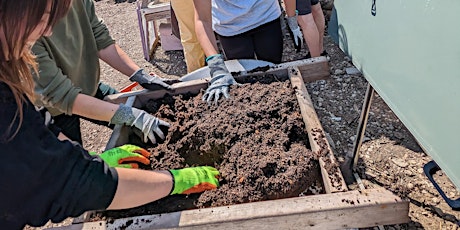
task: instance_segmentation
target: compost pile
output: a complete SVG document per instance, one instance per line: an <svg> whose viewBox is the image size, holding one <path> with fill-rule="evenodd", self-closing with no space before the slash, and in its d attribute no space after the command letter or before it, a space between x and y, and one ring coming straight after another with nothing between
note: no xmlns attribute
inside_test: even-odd
<svg viewBox="0 0 460 230"><path fill-rule="evenodd" d="M220 187L216 190L188 196L181 195L171 196L145 206L119 213L125 215L141 215L176 211L185 209L217 206L298 196L313 185L319 185L319 167L316 154L310 150L308 138L297 101L289 80L280 81L273 76L266 75L260 79L252 78L246 83L240 86L231 88L231 99L219 101L219 106L210 106L201 100L203 91L197 95L166 96L159 100L150 100L146 105L146 110L171 124L165 141L149 149L152 153L151 169L166 169L205 165L215 166L221 172ZM117 212L112 212L107 216L114 216Z"/></svg>

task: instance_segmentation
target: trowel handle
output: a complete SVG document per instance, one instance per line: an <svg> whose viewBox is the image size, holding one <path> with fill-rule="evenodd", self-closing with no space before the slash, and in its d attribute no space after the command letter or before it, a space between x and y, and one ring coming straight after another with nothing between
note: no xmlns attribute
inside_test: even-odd
<svg viewBox="0 0 460 230"><path fill-rule="evenodd" d="M434 161L431 161L426 164L425 164L423 168L425 174L446 202L453 210L460 210L460 198L455 200L450 199L446 196L444 192L440 187L435 181L433 177L434 174L441 169Z"/></svg>

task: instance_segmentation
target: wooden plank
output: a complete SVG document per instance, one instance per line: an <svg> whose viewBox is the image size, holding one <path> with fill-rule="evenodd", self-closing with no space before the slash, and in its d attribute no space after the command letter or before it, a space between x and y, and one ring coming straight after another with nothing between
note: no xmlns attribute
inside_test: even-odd
<svg viewBox="0 0 460 230"><path fill-rule="evenodd" d="M276 66L275 68L279 67L280 68L298 67L299 70L302 77L306 83L326 79L330 77L330 72L327 58L323 56L313 58L296 61L284 63Z"/></svg>
<svg viewBox="0 0 460 230"><path fill-rule="evenodd" d="M320 155L322 156L319 160L323 179L324 187L327 193L346 191L347 187L331 148L326 138L325 133L319 120L310 97L304 83L300 70L296 67L290 67L288 72L289 72L291 82L296 93L303 119L306 126L312 151L316 152L321 151Z"/></svg>
<svg viewBox="0 0 460 230"><path fill-rule="evenodd" d="M166 3L152 4L148 4L146 8L144 4L142 4L142 12L145 14L149 14L154 13L163 12L167 11L168 13L170 10L170 3L168 2Z"/></svg>
<svg viewBox="0 0 460 230"><path fill-rule="evenodd" d="M144 18L145 16L146 21L154 21L163 19L167 19L171 17L169 9L168 10L168 11L153 13L144 13Z"/></svg>
<svg viewBox="0 0 460 230"><path fill-rule="evenodd" d="M283 63L274 66L264 71L259 71L248 73L243 73L239 76L235 76L236 80L245 78L247 77L268 74L274 74L281 77L288 77L288 68L296 66L298 67L304 82L310 82L322 79L326 79L330 76L328 62L325 57L318 57L316 58L306 59L290 62ZM194 93L198 93L201 89L205 89L208 85L209 78L196 80L177 83L172 85L173 91L159 90L153 91L145 90L141 90L111 95L107 96L104 100L117 104L124 103L129 96L137 95L139 103L136 102L134 106L140 106L147 102L148 99L162 98L166 94L174 95L183 94L189 92Z"/></svg>
<svg viewBox="0 0 460 230"><path fill-rule="evenodd" d="M328 61L326 57L322 56L318 57L307 59L298 60L279 64L273 66L264 71L257 71L259 72L250 71L250 73L242 73L240 77L255 76L267 74L273 74L277 75L281 77L288 77L287 69L291 67L298 67L305 82L309 82L326 79L330 77L330 73L329 68Z"/></svg>
<svg viewBox="0 0 460 230"><path fill-rule="evenodd" d="M157 215L150 215L119 219L112 221L101 221L56 228L52 229L70 230L85 229L99 230L106 229L225 229L326 229L353 228L363 228L382 225L405 223L410 220L408 216L409 202L401 199L385 189L378 188L361 191L354 191L275 200L249 203L211 208L197 209Z"/></svg>

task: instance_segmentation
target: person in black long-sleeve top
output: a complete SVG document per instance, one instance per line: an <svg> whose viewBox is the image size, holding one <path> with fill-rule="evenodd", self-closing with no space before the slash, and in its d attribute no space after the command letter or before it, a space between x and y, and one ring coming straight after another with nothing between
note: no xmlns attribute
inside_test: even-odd
<svg viewBox="0 0 460 230"><path fill-rule="evenodd" d="M138 206L172 194L188 194L217 188L219 172L214 168L205 166L173 170L151 171L123 168L112 168L98 156L92 156L78 144L67 140L59 140L56 136L45 124L45 119L31 102L33 98L33 82L31 70L36 71L36 64L30 50L30 45L42 35L49 35L53 24L64 15L69 7L71 0L0 0L0 158L2 162L0 169L0 225L2 229L21 229L27 224L34 226L44 225L48 220L59 222L65 218L77 216L88 210L121 209ZM127 150L119 147L118 152Z"/></svg>

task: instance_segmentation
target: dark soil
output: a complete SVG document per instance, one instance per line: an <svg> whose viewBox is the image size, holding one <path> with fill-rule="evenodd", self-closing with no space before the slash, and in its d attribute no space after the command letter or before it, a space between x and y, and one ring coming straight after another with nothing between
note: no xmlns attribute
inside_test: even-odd
<svg viewBox="0 0 460 230"><path fill-rule="evenodd" d="M307 195L309 186L321 185L318 156L310 150L308 138L297 101L289 80L267 75L259 79L252 78L242 85L231 88L231 100L219 100L219 106L210 106L202 100L202 92L197 95L190 95L167 96L160 100L152 100L147 103L145 109L158 117L171 123L167 136L164 142L150 149L152 156L151 169L160 169L179 168L202 165L214 166L221 172L220 187L216 190L188 196L172 196L142 207L121 212L107 212L106 215L115 218L130 216L170 212L193 208L220 206L242 203Z"/></svg>

